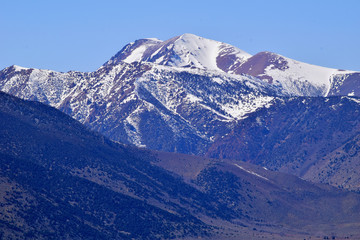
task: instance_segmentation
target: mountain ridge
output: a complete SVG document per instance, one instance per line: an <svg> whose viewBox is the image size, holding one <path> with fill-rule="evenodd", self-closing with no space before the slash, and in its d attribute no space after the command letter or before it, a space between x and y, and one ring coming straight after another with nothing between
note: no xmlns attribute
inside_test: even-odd
<svg viewBox="0 0 360 240"><path fill-rule="evenodd" d="M287 90L288 94L306 96L328 96L334 81L336 81L332 79L338 75L350 74L353 78L355 71L351 71L328 68L305 63L288 58L275 53L264 51L251 55L235 47L228 44L202 38L192 34L184 34L159 43L161 46L153 47L160 42L150 42L154 45L147 47L144 41L154 41L144 39L138 40L133 44L129 44L121 50L105 64L123 61L130 63L136 61L153 62L160 65L204 69L215 71L221 71L226 73L245 74L253 76L277 85ZM314 88L310 91L305 89L310 87ZM180 40L186 44L176 43ZM205 61L203 56L207 56ZM356 74L355 79L359 79ZM152 56L155 52L156 57ZM351 94L350 91L345 94ZM143 50L138 50L143 47ZM207 53L203 51L205 49Z"/></svg>
<svg viewBox="0 0 360 240"><path fill-rule="evenodd" d="M158 152L131 147L113 142L97 133L89 131L86 127L58 110L37 102L25 101L0 92L0 134L0 160L1 170L0 175L1 235L8 238L44 239L64 237L70 239L98 238L107 239L159 239L170 238L181 239L202 237L212 239L232 238L237 239L297 239L322 235L341 237L356 235L360 220L357 213L360 208L360 195L334 188L330 186L310 183L293 176L271 171L249 164L218 160L181 154ZM198 164L198 168L193 168L188 172L189 164ZM335 208L341 204L342 208ZM320 200L323 204L318 206Z"/></svg>
<svg viewBox="0 0 360 240"><path fill-rule="evenodd" d="M198 152L217 135L229 128L234 120L242 117L247 113L267 104L274 96L282 94L281 90L250 76L229 75L224 73L213 72L209 73L203 70L168 67L145 62L129 64L122 62L116 65L107 65L92 73L82 73L78 72L58 73L46 70L8 68L1 72L0 77L5 80L0 82L0 88L6 92L25 99L36 100L58 108L83 123L90 126L117 141L135 144L139 146L145 145L151 148L172 151L176 148L181 149L181 144L187 142L199 143L198 150L186 148L180 152ZM151 145L159 143L151 143L152 134L145 125L152 124L143 121L141 115L151 116L157 118L156 128L165 127L162 131L166 131L171 138L175 137L179 139L175 145L164 147ZM216 124L214 126L205 123L210 120ZM169 140L163 142L169 145ZM217 128L218 124L224 128Z"/></svg>
<svg viewBox="0 0 360 240"><path fill-rule="evenodd" d="M251 56L230 45L188 34L163 41L152 39L143 39L126 46L96 71L87 73L71 71L66 73L12 66L0 71L0 90L21 98L39 101L57 108L94 130L115 141L156 150L202 155L208 153L210 148L233 134L234 130L252 114L261 111L266 111L278 102L286 102L289 97L296 99L322 97L325 103L333 96L360 96L360 73L326 68L300 62L269 52L262 52ZM316 181L328 181L322 176L309 176ZM317 107L315 101L309 101L315 104L307 109L302 107L298 110L305 111ZM352 115L349 109L341 114ZM229 150L236 154L236 146ZM297 135L294 139L302 141ZM218 62L218 56L224 60ZM329 115L329 119L337 117ZM287 130L274 128L280 131ZM333 168L329 167L331 173Z"/></svg>
<svg viewBox="0 0 360 240"><path fill-rule="evenodd" d="M251 55L243 51L228 44L207 39L188 33L170 39L165 41L156 41L149 39L141 39L127 45L106 63L104 65L116 63L122 61L129 63L136 61L141 61L152 62L161 65L180 67L186 67L218 71L222 69L218 67L217 62L223 63L219 65L227 65L229 61L233 60L231 64L235 64L236 61L250 57ZM226 59L222 59L222 55L226 55Z"/></svg>
<svg viewBox="0 0 360 240"><path fill-rule="evenodd" d="M359 72L322 67L297 61L271 52L260 52L254 55L251 55L240 49L225 43L203 38L195 35L187 33L164 41L156 39L140 39L127 45L116 54L100 68L111 65L116 65L122 62L130 63L139 62L148 62L160 65L192 69L201 69L210 72L212 71L240 75L250 75L277 86L283 89L286 94L297 96L320 96L345 95L360 96L360 91L357 87L360 78Z"/></svg>
<svg viewBox="0 0 360 240"><path fill-rule="evenodd" d="M273 170L289 173L308 180L330 184L334 186L351 190L359 191L359 180L357 173L360 169L356 161L358 154L358 141L360 122L359 123L360 101L355 97L343 97L335 96L326 98L318 97L314 98L302 97L277 100L267 109L261 109L248 115L248 118L240 122L229 134L214 142L207 152L207 157L235 159L263 166Z"/></svg>

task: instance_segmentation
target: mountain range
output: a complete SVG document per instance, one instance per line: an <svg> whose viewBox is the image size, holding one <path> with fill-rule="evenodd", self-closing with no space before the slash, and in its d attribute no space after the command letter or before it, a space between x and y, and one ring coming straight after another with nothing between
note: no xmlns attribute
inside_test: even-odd
<svg viewBox="0 0 360 240"><path fill-rule="evenodd" d="M0 92L1 105L0 110L0 162L1 166L0 179L0 233L2 238L39 239L191 239L197 238L214 239L289 239L329 237L348 238L359 237L358 229L360 222L360 195L326 185L311 183L291 175L271 171L255 165L225 160L218 160L181 154L152 151L124 145L111 141L97 133L88 130L83 125L57 110L37 102L25 101Z"/></svg>
<svg viewBox="0 0 360 240"><path fill-rule="evenodd" d="M263 52L252 55L231 45L189 34L185 34L165 41L154 39L141 39L127 45L94 72L60 72L22 67L14 65L0 71L0 90L8 94L1 93L3 127L1 140L3 197L3 236L15 237L56 238L65 233L63 229L71 229L66 238L87 238L94 236L111 239L116 238L195 238L199 237L220 238L257 238L294 239L335 235L348 236L358 234L359 195L348 191L359 192L360 104L360 72L327 68L300 62L275 53ZM101 199L88 197L86 191L92 196L103 195ZM41 209L52 208L51 214ZM34 218L39 225L30 225ZM72 119L51 107L55 108L72 117ZM34 207L39 214L31 213ZM106 204L100 211L99 204ZM131 217L128 223L124 217Z"/></svg>
<svg viewBox="0 0 360 240"><path fill-rule="evenodd" d="M262 52L253 56L237 48L227 44L202 38L191 34L185 34L166 41L151 39L138 40L126 46L95 72L85 73L71 71L66 73L12 66L0 71L0 90L21 98L39 101L53 106L70 115L84 124L116 141L159 150L196 154L201 154L215 139L223 136L230 132L235 122L242 118L247 114L267 105L276 97L291 96L321 96L344 95L358 96L359 73L325 68L303 63L270 52Z"/></svg>
<svg viewBox="0 0 360 240"><path fill-rule="evenodd" d="M189 34L185 34L165 41L154 39L141 39L127 45L96 71L87 73L71 71L66 73L13 66L6 68L0 72L0 90L24 99L39 101L61 110L92 129L101 133L115 141L156 150L199 155L235 157L231 152L224 154L210 153L215 147L224 143L222 139L229 134L249 115L257 111L264 112L272 105L287 104L289 97L303 102L303 97L315 97L350 96L356 98L359 94L360 72L326 68L296 61L274 53L261 52L252 56L244 51L227 44ZM295 172L280 168L289 173ZM244 157L237 155L236 160ZM250 159L252 163L257 159ZM311 104L305 106L312 108ZM319 122L320 127L325 126Z"/></svg>
<svg viewBox="0 0 360 240"><path fill-rule="evenodd" d="M348 94L358 96L358 89L353 87L358 86L359 76L358 72L327 68L304 63L270 52L260 52L252 56L244 51L228 44L207 39L191 34L185 34L165 41L161 41L154 39L146 39L138 40L125 46L122 50L109 60L106 64L116 64L122 62L132 63L135 62L151 62L159 65L206 70L238 75L250 75L283 89L288 94L300 96L321 96L344 95Z"/></svg>

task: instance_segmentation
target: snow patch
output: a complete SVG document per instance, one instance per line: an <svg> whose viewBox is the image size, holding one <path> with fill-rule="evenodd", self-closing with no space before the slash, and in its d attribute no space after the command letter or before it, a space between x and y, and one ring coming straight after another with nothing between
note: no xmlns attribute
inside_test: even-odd
<svg viewBox="0 0 360 240"><path fill-rule="evenodd" d="M269 181L269 179L254 172L246 169L241 166L237 164L234 164L235 166L248 173L263 179Z"/></svg>
<svg viewBox="0 0 360 240"><path fill-rule="evenodd" d="M346 98L350 100L351 100L359 104L360 104L360 99L351 97Z"/></svg>
<svg viewBox="0 0 360 240"><path fill-rule="evenodd" d="M217 42L213 40L206 39L196 36L192 34L184 34L177 39L174 43L174 50L178 58L173 58L172 61L173 61L172 65L182 67L187 66L194 67L202 69L207 69L221 71L217 66L216 59L219 53L219 48L221 43Z"/></svg>
<svg viewBox="0 0 360 240"><path fill-rule="evenodd" d="M213 81L219 84L221 84L225 81L220 78L216 77L212 79Z"/></svg>
<svg viewBox="0 0 360 240"><path fill-rule="evenodd" d="M15 70L15 72L21 71L24 70L28 70L29 68L22 67L17 65L13 65L13 66Z"/></svg>
<svg viewBox="0 0 360 240"><path fill-rule="evenodd" d="M187 98L190 102L194 103L196 102L200 102L203 100L201 99L196 96L191 94L187 94Z"/></svg>
<svg viewBox="0 0 360 240"><path fill-rule="evenodd" d="M313 86L320 91L322 96L327 96L329 92L333 79L333 75L340 74L350 73L353 71L339 71L338 69L334 69L323 67L301 62L280 55L276 55L279 60L283 59L287 62L286 69L279 69L270 64L265 70L265 75L271 76L274 80L279 82L284 88L286 90L292 94L302 96L310 96L313 92L306 92L308 84Z"/></svg>
<svg viewBox="0 0 360 240"><path fill-rule="evenodd" d="M124 104L133 100L137 100L137 95L134 93L131 94L124 99L121 103L122 104Z"/></svg>
<svg viewBox="0 0 360 240"><path fill-rule="evenodd" d="M268 96L254 96L253 94L250 94L243 96L243 98L236 103L238 104L229 103L221 106L224 111L231 116L236 119L241 119L247 114L253 112L258 109L262 107L267 107L268 109L271 105L271 101L275 98L274 97Z"/></svg>
<svg viewBox="0 0 360 240"><path fill-rule="evenodd" d="M142 144L141 139L141 134L139 129L139 125L140 119L139 115L143 110L139 107L129 115L125 120L125 122L129 124L132 128L132 129L125 125L125 130L128 136L130 142L137 146L138 147L146 147L146 145Z"/></svg>
<svg viewBox="0 0 360 240"><path fill-rule="evenodd" d="M156 42L164 42L162 40L155 38L145 38L146 40L150 40Z"/></svg>
<svg viewBox="0 0 360 240"><path fill-rule="evenodd" d="M140 46L134 50L133 51L127 58L123 60L123 61L127 63L138 62L142 60L142 57L147 48L147 46L146 45L142 45Z"/></svg>
<svg viewBox="0 0 360 240"><path fill-rule="evenodd" d="M355 96L355 92L353 91L349 93L348 96Z"/></svg>

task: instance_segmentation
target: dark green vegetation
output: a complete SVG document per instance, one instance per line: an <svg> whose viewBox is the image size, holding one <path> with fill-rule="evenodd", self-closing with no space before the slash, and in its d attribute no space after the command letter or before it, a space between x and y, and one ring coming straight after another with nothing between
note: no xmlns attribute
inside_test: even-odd
<svg viewBox="0 0 360 240"><path fill-rule="evenodd" d="M0 93L0 205L0 231L3 238L39 239L150 239L193 238L198 237L220 239L228 238L241 239L252 238L299 239L299 237L321 236L349 236L356 234L360 221L360 195L321 185L314 185L290 175L268 171L252 165L177 154L152 152L122 145L113 142L96 133L87 130L84 126L57 110L39 103L25 101Z"/></svg>

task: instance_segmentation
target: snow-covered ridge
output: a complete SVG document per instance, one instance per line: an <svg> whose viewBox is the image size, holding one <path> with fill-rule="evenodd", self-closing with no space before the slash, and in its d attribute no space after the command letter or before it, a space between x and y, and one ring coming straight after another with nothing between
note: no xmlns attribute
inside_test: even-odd
<svg viewBox="0 0 360 240"><path fill-rule="evenodd" d="M30 69L28 68L23 67L16 65L11 66L14 67L15 71L18 71L26 70Z"/></svg>
<svg viewBox="0 0 360 240"><path fill-rule="evenodd" d="M281 95L281 90L254 77L229 74L219 71L208 71L204 69L167 66L149 62L140 62L128 63L121 61L115 64L104 65L94 72L90 73L71 72L61 73L47 70L31 69L31 71L22 71L12 70L4 74L4 79L0 83L0 89L21 98L35 100L51 105L69 114L77 120L106 135L117 141L163 150L151 145L152 128L167 130L166 136L173 136L173 145L166 150L171 151L190 139L196 144L206 144L211 142L217 137L231 130L232 122L244 117L244 115L268 104L274 96ZM193 154L200 150L192 149ZM148 118L153 119L149 123Z"/></svg>
<svg viewBox="0 0 360 240"><path fill-rule="evenodd" d="M203 107L210 109L214 113L225 120L235 120L243 118L245 115L269 104L274 98L274 96L283 96L281 89L272 86L257 79L250 76L241 76L233 74L227 74L219 72L210 72L199 69L176 68L157 65L153 65L152 69L144 74L137 82L147 89L160 102L169 109L175 112L178 106L188 100L193 103L202 104ZM185 76L190 73L194 76L195 82L189 77ZM183 98L178 96L184 96Z"/></svg>
<svg viewBox="0 0 360 240"><path fill-rule="evenodd" d="M280 65L283 61L286 65L281 69L277 67L273 64L268 65L265 69L264 74L265 75L271 76L276 83L274 84L282 85L284 89L293 94L293 95L308 96L312 96L311 88L313 87L319 90L319 96L327 96L330 90L332 80L335 75L342 74L352 73L355 71L347 71L323 67L302 62L298 61L276 54L276 60ZM309 90L300 89L300 85L305 87L310 84Z"/></svg>
<svg viewBox="0 0 360 240"><path fill-rule="evenodd" d="M224 71L219 65L219 57L223 57L225 53L233 56L233 64L243 61L251 56L251 55L242 50L239 49L228 44L204 38L191 34L184 34L180 36L172 38L166 41L161 41L157 39L141 39L129 44L124 48L109 61L105 64L110 64L121 60L129 63L143 61L152 62L157 64L178 67L195 68L213 71Z"/></svg>
<svg viewBox="0 0 360 240"><path fill-rule="evenodd" d="M153 39L141 39L129 44L96 71L89 73L71 71L66 73L13 66L0 71L0 90L22 98L43 102L59 109L95 130L99 131L114 140L159 150L198 153L208 144L230 132L236 122L260 108L269 107L275 100L285 96L324 96L344 93L356 96L360 96L359 73L326 68L299 62L274 53L264 52L253 56L231 45L203 38L190 34L186 34L164 41ZM336 87L336 91L330 90Z"/></svg>
<svg viewBox="0 0 360 240"><path fill-rule="evenodd" d="M224 48L232 48L232 54L244 59L249 58L251 55L241 50L227 44L207 39L191 34L184 34L175 41L173 50L176 54L171 60L169 65L173 66L182 67L188 66L203 69L209 70L224 71L220 69L217 63L217 59L220 54Z"/></svg>
<svg viewBox="0 0 360 240"><path fill-rule="evenodd" d="M305 63L288 58L275 53L265 52L261 52L253 56L235 47L225 43L203 38L189 33L169 39L165 41L161 41L157 39L141 39L127 45L108 62L105 64L116 64L122 61L129 63L138 62L150 62L159 65L176 67L177 68L198 69L213 72L242 75L244 74L254 76L279 87L285 90L289 95L300 96L328 96L335 82L338 82L342 75L354 73L353 71L346 71L328 68Z"/></svg>

